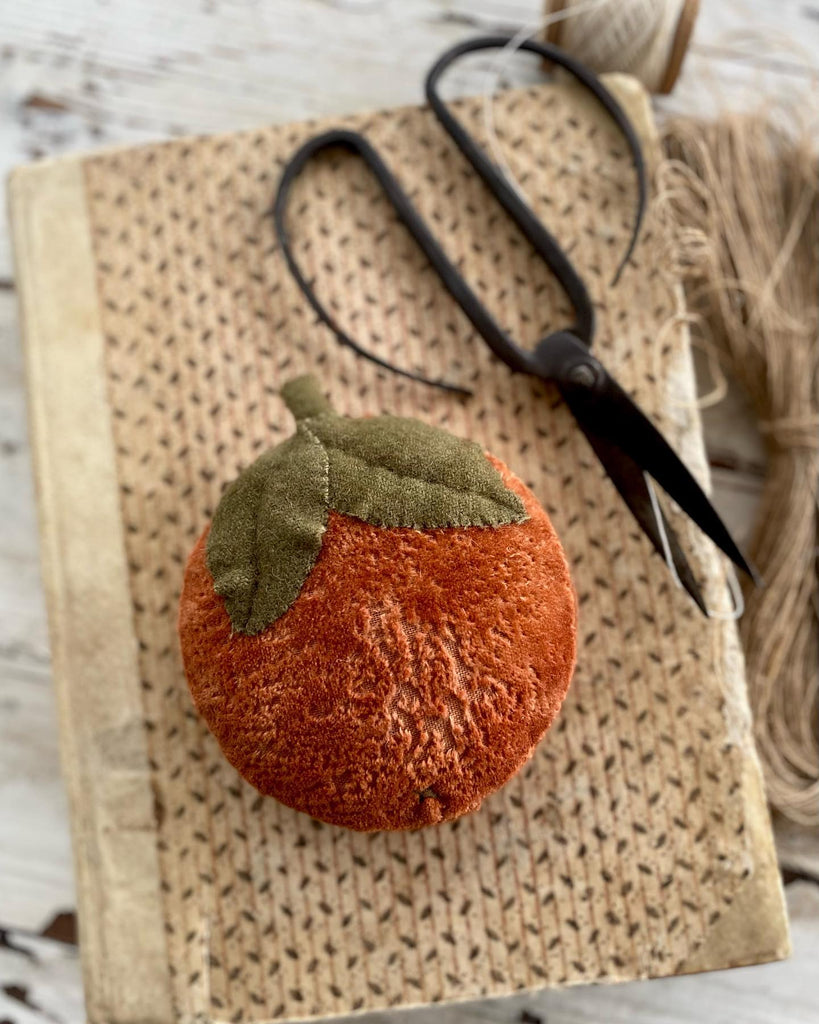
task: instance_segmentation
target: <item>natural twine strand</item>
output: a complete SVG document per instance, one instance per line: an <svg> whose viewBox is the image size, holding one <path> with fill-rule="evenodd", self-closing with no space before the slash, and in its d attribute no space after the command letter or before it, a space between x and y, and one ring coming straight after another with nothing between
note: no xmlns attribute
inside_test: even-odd
<svg viewBox="0 0 819 1024"><path fill-rule="evenodd" d="M682 118L668 123L663 136L668 159L660 169L660 208L671 228L668 258L685 282L688 305L708 331L708 341L750 397L768 447L768 468L750 550L765 579L765 588L746 590L746 612L740 623L757 744L772 806L794 821L806 825L819 825L819 740L817 736L817 700L819 696L819 589L817 585L817 483L819 479L819 163L810 141L776 128L769 116L727 114L708 124Z"/></svg>

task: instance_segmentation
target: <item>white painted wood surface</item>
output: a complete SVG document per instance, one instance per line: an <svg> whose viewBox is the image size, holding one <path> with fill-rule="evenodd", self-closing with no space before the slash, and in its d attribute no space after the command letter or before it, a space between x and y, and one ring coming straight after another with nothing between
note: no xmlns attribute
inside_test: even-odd
<svg viewBox="0 0 819 1024"><path fill-rule="evenodd" d="M422 75L435 53L473 31L515 26L538 20L538 0L218 0L33 0L0 5L0 171L41 156L192 132L227 131L262 123L420 100ZM59 772L55 715L50 683L47 629L39 577L36 519L25 425L25 401L10 254L4 220L0 223L0 630L0 1020L24 1024L47 1021L77 1024L83 1019L78 959L75 946L40 934L59 912L71 912L74 899L66 808ZM819 1023L819 985L814 981L819 945L819 838L783 827L780 844L794 926L794 959L784 964L602 990L589 988L404 1015L400 1019L449 1022L542 1019L554 1024L606 1021ZM762 96L796 98L816 114L816 79L819 66L819 0L705 0L685 70L673 97L658 101L658 109L708 115L722 105L749 106ZM717 501L736 532L748 532L765 456L736 395L706 415ZM486 76L475 66L459 73L452 89L479 91Z"/></svg>

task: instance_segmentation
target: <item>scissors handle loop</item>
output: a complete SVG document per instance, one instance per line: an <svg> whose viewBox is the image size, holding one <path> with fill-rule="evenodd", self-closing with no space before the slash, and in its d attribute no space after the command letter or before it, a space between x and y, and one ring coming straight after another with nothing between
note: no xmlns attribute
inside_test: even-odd
<svg viewBox="0 0 819 1024"><path fill-rule="evenodd" d="M583 281L566 253L504 174L458 120L440 95L439 84L446 71L463 56L487 50L506 48L510 41L505 35L475 37L456 45L442 55L428 73L425 85L426 99L438 120L507 213L551 269L572 302L579 322L570 330L586 344L591 344L594 328L593 308ZM628 143L637 175L638 199L633 226L628 244L611 283L616 284L636 245L647 199L647 178L639 139L623 108L595 74L574 57L554 45L527 38L516 45L517 49L533 53L566 70L597 100L612 119Z"/></svg>
<svg viewBox="0 0 819 1024"><path fill-rule="evenodd" d="M318 297L312 282L307 279L295 258L286 222L287 203L294 182L311 158L330 147L343 147L356 153L370 169L399 218L429 260L442 283L494 354L515 371L544 377L535 354L517 344L492 316L444 251L387 165L366 138L352 130L336 129L311 138L297 150L285 167L272 209L275 229L287 266L319 319L333 331L340 343L377 365L413 380L464 395L472 394L467 388L397 367L365 348L340 326ZM438 92L439 81L454 61L469 53L507 46L509 37L498 35L469 40L446 51L432 68L426 80L426 96L436 117L494 196L559 281L575 309L576 322L565 329L589 347L594 335L594 307L581 275L556 240L449 109ZM638 201L635 222L628 248L618 270L618 276L634 247L645 205L647 188L644 163L638 138L620 105L595 75L557 47L529 40L522 47L564 67L601 103L623 133L631 149L638 180ZM551 335L539 342L538 350L548 343Z"/></svg>

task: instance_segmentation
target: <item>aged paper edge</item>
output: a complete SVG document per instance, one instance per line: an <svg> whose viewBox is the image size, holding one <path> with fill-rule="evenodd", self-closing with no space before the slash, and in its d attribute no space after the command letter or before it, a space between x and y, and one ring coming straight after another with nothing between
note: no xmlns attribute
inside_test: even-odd
<svg viewBox="0 0 819 1024"><path fill-rule="evenodd" d="M724 644L729 644L739 668L736 672L727 664L725 674L728 702L731 706L743 758L742 798L746 813L745 827L752 865L750 877L741 883L732 905L711 928L704 944L687 962L681 973L697 973L780 960L790 955L791 947L784 891L777 861L773 832L765 795L760 762L754 745L743 658L735 623L727 622L723 624ZM631 76L612 74L603 78L625 108L643 143L649 167L662 157L649 95L639 82ZM706 489L710 494L710 475L700 418L697 413L697 457ZM690 376L694 380L688 325L683 323L682 328L687 345ZM677 285L679 305L684 308L683 286Z"/></svg>
<svg viewBox="0 0 819 1024"><path fill-rule="evenodd" d="M140 685L112 433L104 372L103 345L82 161L72 159L20 169L8 183L27 372L29 415L40 522L43 577L50 623L51 650L60 726L61 756L71 815L84 984L88 1019L93 1022L158 1022L173 1019L158 870L157 831L141 704Z"/></svg>
<svg viewBox="0 0 819 1024"><path fill-rule="evenodd" d="M29 409L40 514L43 570L49 613L55 683L58 697L63 767L70 799L88 1018L93 1022L166 1021L173 1018L156 849L157 833L142 722L138 669L109 410L106 396L103 349L81 154L19 169L10 178L9 194L29 388ZM753 874L741 887L730 911L713 927L708 940L684 968L692 973L781 959L790 953L785 907L758 760L752 746L746 749L744 792ZM617 74L604 77L629 114L651 157L657 154L657 139L649 98L634 78ZM110 759L127 736L127 766L112 774ZM131 812L112 828L117 806L131 802ZM99 691L109 694L104 707L93 701ZM129 846L124 875L120 859ZM738 699L748 708L744 685Z"/></svg>

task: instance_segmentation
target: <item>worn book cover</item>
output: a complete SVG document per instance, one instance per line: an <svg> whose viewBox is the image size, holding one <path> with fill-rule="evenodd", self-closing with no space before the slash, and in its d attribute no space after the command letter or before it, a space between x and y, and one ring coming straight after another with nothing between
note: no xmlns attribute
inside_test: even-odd
<svg viewBox="0 0 819 1024"><path fill-rule="evenodd" d="M652 552L554 390L511 372L492 356L445 293L360 163L338 153L316 161L298 182L291 212L293 242L317 289L351 333L392 362L469 386L475 397L466 400L390 374L342 349L310 311L284 266L268 216L281 168L296 146L325 123L267 127L250 133L175 141L34 165L15 172L10 188L65 777L71 802L88 1015L92 1022L270 1021L498 995L524 989L651 977L759 962L787 955L788 937L773 846L750 729L741 655L733 622L703 618ZM260 452L292 431L278 388L285 380L312 370L342 414L408 414L481 443L511 466L547 508L567 550L577 590L581 642L576 676L563 713L521 774L466 819L416 832L359 834L318 823L257 794L237 776L194 711L184 679L176 633L177 603L185 558L227 483ZM634 215L634 176L626 146L591 98L558 81L500 96L496 113L506 158L533 205L582 269L597 305L597 354L646 409L702 480L707 475L680 289L657 258L659 225L652 214L618 287L609 285ZM566 297L424 107L354 116L340 122L368 133L489 309L527 345L568 317ZM729 604L722 562L686 519L670 511L713 608ZM650 110L637 83L617 76L610 81L651 148ZM484 134L481 100L461 100L457 112L475 135Z"/></svg>

